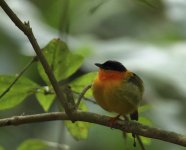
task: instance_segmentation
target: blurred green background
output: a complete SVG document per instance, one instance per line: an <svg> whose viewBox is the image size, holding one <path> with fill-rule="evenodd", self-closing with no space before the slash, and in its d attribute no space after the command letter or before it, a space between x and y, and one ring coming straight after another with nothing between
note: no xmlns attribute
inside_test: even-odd
<svg viewBox="0 0 186 150"><path fill-rule="evenodd" d="M137 73L143 79L145 86L144 104L151 106L139 115L145 117L152 122L152 126L184 134L186 134L186 60L186 20L185 16L186 12L186 1L182 0L96 0L93 1L89 0L6 0L15 13L24 21L29 21L38 42L41 47L45 46L51 39L59 37L67 43L71 50L86 56L85 61L80 71L89 72L95 70L94 62L103 62L108 59L121 61L129 70ZM93 149L102 150L108 150L133 149L130 139L124 140L120 131L114 130L97 125L92 125L87 140L79 141L74 140L65 129L62 121L23 125L15 127L6 127L0 128L0 144L7 150L13 150L26 139L33 138L41 138L43 140L66 145L62 149L79 150ZM0 74L17 74L23 67L35 54L29 42L22 32L18 30L2 10L0 8ZM0 112L0 118L9 117L15 115L42 113L43 111L34 97L30 96L25 102L13 109ZM158 148L164 150L183 150L184 148L176 145L157 140L152 139L150 144L146 145L147 149L155 150ZM27 71L25 75L34 80L42 84L34 63L31 68ZM98 106L88 103L89 111L105 114L105 112ZM55 104L50 111L56 110ZM54 147L50 149L61 149Z"/></svg>

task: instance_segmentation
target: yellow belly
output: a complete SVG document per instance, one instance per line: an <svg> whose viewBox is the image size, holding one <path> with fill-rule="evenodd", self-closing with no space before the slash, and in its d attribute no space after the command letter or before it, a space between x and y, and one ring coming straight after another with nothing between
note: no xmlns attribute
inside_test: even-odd
<svg viewBox="0 0 186 150"><path fill-rule="evenodd" d="M94 83L92 88L93 90L93 95L98 104L104 109L111 112L115 112L119 114L124 115L128 114L136 110L142 98L140 92L138 88L130 83L129 84L127 83L116 81L112 81L101 83L103 82L97 79L96 79Z"/></svg>

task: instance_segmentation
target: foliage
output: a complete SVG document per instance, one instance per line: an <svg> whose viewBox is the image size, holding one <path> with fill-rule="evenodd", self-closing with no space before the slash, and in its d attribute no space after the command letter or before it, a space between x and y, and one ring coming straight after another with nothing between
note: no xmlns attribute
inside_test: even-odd
<svg viewBox="0 0 186 150"><path fill-rule="evenodd" d="M49 110L55 98L55 94L51 85L40 62L37 63L37 68L40 75L45 82L47 86L41 86L33 81L25 77L21 77L5 95L1 98L0 103L0 108L1 110L15 107L26 99L29 95L34 94L42 107L46 112ZM64 42L58 39L54 39L48 43L42 50L53 71L54 74L58 81L65 80L77 71L80 67L83 62L83 58L81 55L72 53ZM73 123L66 121L67 128L74 138L79 140L82 139L86 139L88 135L88 131L89 125L88 123L80 122ZM81 93L83 87L91 83L94 77L95 77L95 73L89 73L82 76L75 80L70 84L73 90L77 92ZM32 148L28 145L34 145L37 147L32 147L39 150L44 149L45 145L41 141L35 140L28 140L21 145L18 150L22 150ZM3 93L6 89L16 78L16 77L8 75L0 75L0 80L1 84L0 88L0 92ZM88 111L87 106L82 102L80 105L79 109L83 111ZM91 95L89 91L89 96Z"/></svg>
<svg viewBox="0 0 186 150"><path fill-rule="evenodd" d="M4 150L5 149L1 146L0 145L0 150Z"/></svg>
<svg viewBox="0 0 186 150"><path fill-rule="evenodd" d="M66 79L74 73L81 65L83 61L83 57L74 53L70 52L66 44L58 39L54 39L48 43L46 47L43 48L43 53L47 59L47 60L50 65L57 80L60 81ZM38 63L38 70L41 76L45 82L49 85L50 85L49 81L41 64L42 63Z"/></svg>
<svg viewBox="0 0 186 150"><path fill-rule="evenodd" d="M45 144L47 143L43 141L38 139L30 139L28 140L27 140L20 144L20 146L16 149L19 150L47 150L48 148L47 144Z"/></svg>
<svg viewBox="0 0 186 150"><path fill-rule="evenodd" d="M23 102L25 98L34 93L39 87L36 83L25 77L23 77L17 81L14 85L0 100L0 110L12 108L16 106L22 102ZM1 82L0 90L1 95L6 89L13 81L16 77L17 76L5 75L0 75L0 84Z"/></svg>
<svg viewBox="0 0 186 150"><path fill-rule="evenodd" d="M46 92L46 88L44 87L45 88L41 88L37 90L36 97L40 104L44 110L45 111L47 112L51 106L55 98L55 95L52 93L48 93Z"/></svg>
<svg viewBox="0 0 186 150"><path fill-rule="evenodd" d="M88 135L88 130L90 126L89 123L78 121L74 123L73 123L70 121L65 121L65 124L69 132L76 140L82 140L87 139ZM84 111L88 111L88 109L86 105L84 104L86 103L81 102L79 108L80 110Z"/></svg>
<svg viewBox="0 0 186 150"><path fill-rule="evenodd" d="M71 85L72 90L77 92L80 93L81 93L86 86L92 83L95 78L95 77L97 73L95 72L90 72L92 73L88 73L78 78L71 82L70 87ZM90 90L88 90L85 95L85 96L89 97L93 95L92 94Z"/></svg>

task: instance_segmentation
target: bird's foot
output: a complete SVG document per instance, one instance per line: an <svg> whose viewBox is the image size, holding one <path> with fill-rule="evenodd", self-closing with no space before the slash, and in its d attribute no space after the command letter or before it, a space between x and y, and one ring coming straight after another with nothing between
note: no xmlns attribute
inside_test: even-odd
<svg viewBox="0 0 186 150"><path fill-rule="evenodd" d="M116 121L120 119L119 118L121 115L120 114L114 117L110 117L108 124L110 128L111 127L112 128Z"/></svg>

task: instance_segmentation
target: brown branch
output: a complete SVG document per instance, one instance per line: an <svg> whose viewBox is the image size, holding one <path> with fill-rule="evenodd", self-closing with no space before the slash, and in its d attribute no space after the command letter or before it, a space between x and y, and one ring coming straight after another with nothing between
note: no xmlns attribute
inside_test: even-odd
<svg viewBox="0 0 186 150"><path fill-rule="evenodd" d="M77 102L75 107L76 107L77 110L79 106L81 101L85 94L92 86L92 84L88 84L90 85L87 85L79 95Z"/></svg>
<svg viewBox="0 0 186 150"><path fill-rule="evenodd" d="M131 121L118 120L113 124L112 128L118 129L122 131L124 131L128 133L132 133L146 137L157 139L168 142L180 145L186 147L186 136L177 133L164 130L143 125L137 122ZM31 123L41 122L59 120L69 120L69 117L63 112L55 112L51 113L47 113L31 115L23 116L17 116L9 118L0 119L0 127L1 127L26 124ZM108 123L110 119L110 117L88 112L74 112L73 115L74 119L80 121L88 122L103 125L109 127Z"/></svg>
<svg viewBox="0 0 186 150"><path fill-rule="evenodd" d="M25 23L23 23L11 9L4 0L0 0L0 5L5 12L18 28L26 35L30 42L37 55L37 56L43 67L52 85L59 100L63 107L64 107L65 111L69 117L73 120L73 118L71 110L68 106L68 104L65 98L65 96L64 94L59 87L58 83L49 65L40 48L38 44L32 31L32 29L29 24L29 22Z"/></svg>

